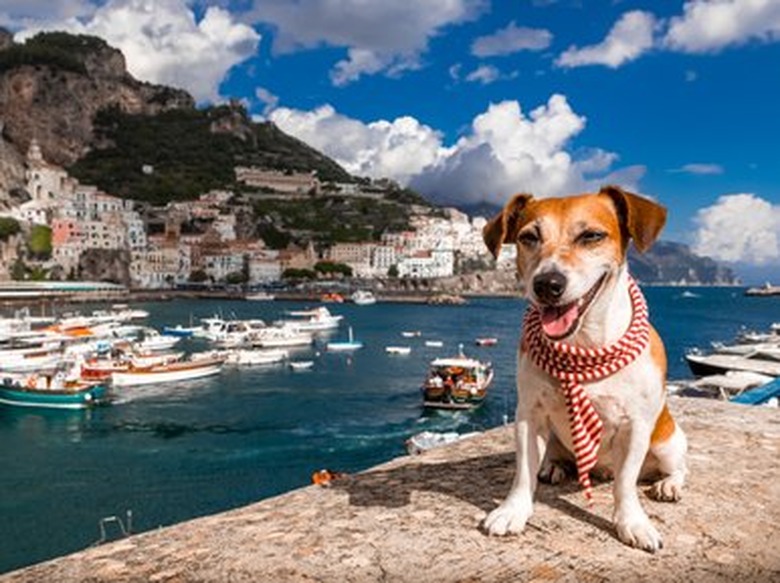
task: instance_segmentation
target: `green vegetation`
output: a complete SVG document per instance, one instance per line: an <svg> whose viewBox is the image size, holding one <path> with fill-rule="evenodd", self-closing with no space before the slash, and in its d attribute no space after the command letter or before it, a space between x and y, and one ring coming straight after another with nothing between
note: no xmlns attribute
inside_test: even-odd
<svg viewBox="0 0 780 583"><path fill-rule="evenodd" d="M314 265L314 271L324 276L342 275L346 277L350 277L354 274L352 268L346 264L328 261L320 261Z"/></svg>
<svg viewBox="0 0 780 583"><path fill-rule="evenodd" d="M0 52L0 72L24 65L35 66L48 66L58 69L83 74L87 73L84 62L87 55L96 51L108 48L107 43L100 38L83 35L74 35L62 32L42 32L30 38L23 44L15 44Z"/></svg>
<svg viewBox="0 0 780 583"><path fill-rule="evenodd" d="M8 217L0 217L0 241L7 241L12 236L17 234L21 231L21 227L19 223L15 219Z"/></svg>
<svg viewBox="0 0 780 583"><path fill-rule="evenodd" d="M43 225L34 225L31 229L27 243L28 250L32 258L40 260L46 260L50 258L52 253L52 231L50 227Z"/></svg>
<svg viewBox="0 0 780 583"><path fill-rule="evenodd" d="M312 270L308 269L286 268L282 274L282 279L293 280L312 280L317 278L317 274Z"/></svg>
<svg viewBox="0 0 780 583"><path fill-rule="evenodd" d="M351 176L331 160L299 141L286 135L271 123L259 124L251 123L244 110L235 106L221 106L202 109L174 109L152 116L125 114L115 106L99 111L94 121L96 143L108 146L95 148L69 168L69 172L82 182L96 185L107 192L128 198L162 204L172 200L190 200L212 189L225 188L242 190L235 182L234 167L242 165L292 172L305 172L316 170L321 180L348 182Z"/></svg>

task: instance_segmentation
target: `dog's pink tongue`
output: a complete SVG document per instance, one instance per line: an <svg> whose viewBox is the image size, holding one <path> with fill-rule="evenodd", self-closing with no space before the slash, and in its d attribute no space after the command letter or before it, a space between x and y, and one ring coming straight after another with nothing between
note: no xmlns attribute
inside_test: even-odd
<svg viewBox="0 0 780 583"><path fill-rule="evenodd" d="M559 338L565 336L569 331L575 322L578 316L578 309L575 302L566 306L556 307L547 307L543 309L541 317L542 327L544 332L548 337L555 338Z"/></svg>

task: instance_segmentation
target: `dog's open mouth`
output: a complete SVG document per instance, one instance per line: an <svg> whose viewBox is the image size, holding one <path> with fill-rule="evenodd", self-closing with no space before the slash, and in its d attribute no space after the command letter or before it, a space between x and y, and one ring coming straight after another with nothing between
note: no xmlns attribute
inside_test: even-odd
<svg viewBox="0 0 780 583"><path fill-rule="evenodd" d="M557 306L547 306L541 307L541 321L544 334L552 340L558 340L567 337L575 331L582 317L587 311L606 279L605 273L589 291L577 300L565 305Z"/></svg>

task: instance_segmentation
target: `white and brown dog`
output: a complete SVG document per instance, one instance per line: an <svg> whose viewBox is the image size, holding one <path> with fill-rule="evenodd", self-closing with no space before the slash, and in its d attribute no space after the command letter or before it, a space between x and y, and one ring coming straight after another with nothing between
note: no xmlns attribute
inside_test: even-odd
<svg viewBox="0 0 780 583"><path fill-rule="evenodd" d="M575 459L580 468L580 438L587 430L598 437L593 445L592 464L580 473L580 481L589 489L587 470L596 463L614 474L614 522L620 541L653 553L662 547L662 539L640 504L637 481L653 474L660 476L648 493L658 500L678 501L685 481L687 440L672 418L665 402L666 355L661 339L644 318L644 341L629 337L646 304L627 270L627 251L631 238L639 251L644 251L655 241L666 220L666 210L654 202L610 185L596 194L538 200L527 194L516 195L484 229L484 240L495 257L504 243L516 244L518 276L535 317L536 342L588 355L627 343L636 349L624 361L599 375L581 377L569 385L578 385L585 398L577 414L561 387L575 377L535 358L528 335L528 316L518 360L516 429L516 476L506 500L488 515L483 526L490 535L522 532L531 514L538 476L557 484L563 476L560 461ZM572 418L585 415L584 427L577 428ZM587 419L587 407L597 414Z"/></svg>

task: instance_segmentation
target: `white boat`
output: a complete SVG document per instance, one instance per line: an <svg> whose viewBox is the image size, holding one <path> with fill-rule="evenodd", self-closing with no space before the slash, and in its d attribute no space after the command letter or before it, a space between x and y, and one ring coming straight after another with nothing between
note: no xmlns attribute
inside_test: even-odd
<svg viewBox="0 0 780 583"><path fill-rule="evenodd" d="M275 299L275 295L262 291L251 293L245 296L245 300L254 301L271 301Z"/></svg>
<svg viewBox="0 0 780 583"><path fill-rule="evenodd" d="M227 351L227 358L226 362L230 364L242 366L275 364L283 361L288 358L289 354L286 350L275 349L273 350L253 350L240 349Z"/></svg>
<svg viewBox="0 0 780 583"><path fill-rule="evenodd" d="M377 300L375 296L371 291L365 290L356 290L350 297L352 302L357 305L370 305L375 304Z"/></svg>
<svg viewBox="0 0 780 583"><path fill-rule="evenodd" d="M209 339L216 345L225 348L238 348L251 346L254 342L256 337L266 326L265 322L261 320L230 320L222 323L219 329L210 333Z"/></svg>
<svg viewBox="0 0 780 583"><path fill-rule="evenodd" d="M715 374L722 374L728 371L747 371L776 377L780 376L780 361L765 354L758 352L749 355L727 354L712 354L708 355L694 354L687 354L685 357L691 371L697 377Z"/></svg>
<svg viewBox="0 0 780 583"><path fill-rule="evenodd" d="M307 370L312 368L315 361L307 360L305 361L289 361L289 365L292 370L297 371Z"/></svg>
<svg viewBox="0 0 780 583"><path fill-rule="evenodd" d="M140 353L169 350L175 346L181 339L181 337L161 334L155 330L151 329L145 329L143 339L133 343L135 350Z"/></svg>
<svg viewBox="0 0 780 583"><path fill-rule="evenodd" d="M43 352L18 355L3 358L0 362L0 371L7 372L30 372L55 368L61 361L63 357L62 352Z"/></svg>
<svg viewBox="0 0 780 583"><path fill-rule="evenodd" d="M434 347L438 348L439 347L443 347L443 341L431 340L427 340L429 341L425 341L425 346L428 347Z"/></svg>
<svg viewBox="0 0 780 583"><path fill-rule="evenodd" d="M410 455L416 455L428 450L454 443L463 439L475 436L480 434L480 432L472 432L461 434L454 431L450 432L441 432L423 431L407 439L405 443L407 451Z"/></svg>
<svg viewBox="0 0 780 583"><path fill-rule="evenodd" d="M331 314L327 307L322 306L312 310L287 312L287 314L301 318L297 320L288 320L282 322L293 324L303 331L315 332L333 330L339 326L343 316Z"/></svg>
<svg viewBox="0 0 780 583"><path fill-rule="evenodd" d="M326 345L327 350L331 352L345 352L354 351L363 348L363 343L354 339L352 327L349 327L348 340L346 341L340 341L328 342Z"/></svg>
<svg viewBox="0 0 780 583"><path fill-rule="evenodd" d="M293 324L284 324L282 325L269 326L257 331L253 339L252 344L263 348L283 348L312 345L313 340L312 332L303 331Z"/></svg>
<svg viewBox="0 0 780 583"><path fill-rule="evenodd" d="M407 355L411 353L411 347L407 346L385 346L385 350L388 354L395 355Z"/></svg>
<svg viewBox="0 0 780 583"><path fill-rule="evenodd" d="M111 378L114 386L133 386L190 380L218 374L223 366L224 358L205 358L196 360L184 361L168 364L129 370L120 372L113 372Z"/></svg>
<svg viewBox="0 0 780 583"><path fill-rule="evenodd" d="M407 338L418 337L422 335L421 331L402 331L400 336Z"/></svg>

